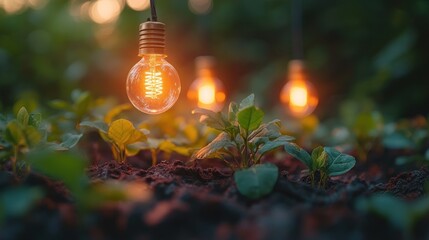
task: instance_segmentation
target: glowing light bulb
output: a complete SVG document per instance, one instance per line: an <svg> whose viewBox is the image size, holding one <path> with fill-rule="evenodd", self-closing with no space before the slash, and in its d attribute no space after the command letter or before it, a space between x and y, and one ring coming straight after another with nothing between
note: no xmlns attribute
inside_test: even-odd
<svg viewBox="0 0 429 240"><path fill-rule="evenodd" d="M188 91L187 95L188 99L195 103L200 108L209 109L213 111L221 111L224 105L226 97L224 86L220 80L214 77L212 72L214 64L214 57L203 56L196 59L197 78L191 85Z"/></svg>
<svg viewBox="0 0 429 240"><path fill-rule="evenodd" d="M159 114L164 112L171 108L177 100L180 94L181 86L179 77L174 67L164 59L167 56L163 53L165 46L165 32L164 24L159 22L145 22L140 27L140 49L139 54L142 58L129 72L126 84L127 94L130 101L138 110L148 114Z"/></svg>
<svg viewBox="0 0 429 240"><path fill-rule="evenodd" d="M313 85L309 82L305 80L306 78L304 71L304 66L302 61L298 60L292 60L289 65L289 80L287 84L283 87L280 96L281 102L288 107L289 112L292 116L299 117L303 117L307 116L313 112L316 107L318 103L318 98L314 89Z"/></svg>

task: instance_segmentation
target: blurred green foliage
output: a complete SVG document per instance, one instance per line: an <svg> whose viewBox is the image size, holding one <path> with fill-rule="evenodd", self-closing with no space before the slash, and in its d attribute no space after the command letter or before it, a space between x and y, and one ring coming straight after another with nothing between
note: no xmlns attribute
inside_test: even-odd
<svg viewBox="0 0 429 240"><path fill-rule="evenodd" d="M429 2L424 0L392 1L331 0L325 1L303 0L303 12L304 54L313 83L319 92L320 104L317 114L323 117L334 115L343 99L350 99L358 103L365 98L375 103L374 107L391 117L408 116L428 113L427 103L429 99L427 93L426 67L429 52L427 27L429 22ZM87 19L80 19L71 15L69 6L85 2L85 0L55 1L49 0L45 7L37 10L27 9L11 15L0 9L0 82L1 108L11 108L13 103L23 95L40 98L42 103L54 99L67 99L73 89L78 86L100 95L112 95L125 101L125 81L128 71L137 60L138 38L138 25L149 16L149 11L137 12L125 7L117 21L109 25L99 25ZM259 96L266 96L259 101L263 108L279 105L278 97L281 87L285 82L287 61L291 60L291 1L271 0L250 2L245 0L225 1L214 1L212 10L204 15L196 15L189 10L187 1L157 1L159 20L167 23L167 34L169 61L178 69L185 92L194 78L194 57L206 54L214 55L219 61L217 74L225 84L231 98L238 94L253 92Z"/></svg>

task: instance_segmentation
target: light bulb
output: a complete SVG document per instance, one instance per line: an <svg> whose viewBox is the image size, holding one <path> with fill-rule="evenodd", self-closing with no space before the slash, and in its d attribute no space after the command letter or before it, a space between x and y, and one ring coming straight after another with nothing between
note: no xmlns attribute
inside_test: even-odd
<svg viewBox="0 0 429 240"><path fill-rule="evenodd" d="M142 112L149 114L159 114L164 112L171 108L175 103L180 95L181 87L180 80L177 72L173 66L165 60L166 55L164 54L165 44L165 24L158 22L153 22L149 21L140 25L140 45L139 56L143 58L131 69L128 75L126 86L128 98L135 107Z"/></svg>
<svg viewBox="0 0 429 240"><path fill-rule="evenodd" d="M295 117L303 117L307 116L312 113L315 109L318 103L318 98L315 90L313 86L310 82L306 81L306 76L304 72L304 66L302 61L298 60L294 60L289 63L289 69L288 76L289 80L287 84L283 87L280 95L280 99L283 104L286 105L290 114Z"/></svg>
<svg viewBox="0 0 429 240"><path fill-rule="evenodd" d="M216 112L222 110L226 97L224 86L220 80L214 77L213 71L214 61L214 57L205 56L196 58L196 62L197 78L191 85L188 91L187 95L188 99L195 103L197 107L202 108L208 109Z"/></svg>

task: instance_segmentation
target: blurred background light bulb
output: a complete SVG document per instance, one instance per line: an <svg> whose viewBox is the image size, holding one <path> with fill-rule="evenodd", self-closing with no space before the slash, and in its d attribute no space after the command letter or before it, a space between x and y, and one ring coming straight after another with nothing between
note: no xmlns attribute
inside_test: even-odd
<svg viewBox="0 0 429 240"><path fill-rule="evenodd" d="M128 75L126 86L128 98L135 107L142 112L149 114L159 114L164 112L171 108L175 103L180 95L181 87L180 80L177 72L173 66L165 60L166 55L164 54L165 44L165 24L158 22L153 22L149 21L140 25L140 45L139 56L143 58L131 69Z"/></svg>
<svg viewBox="0 0 429 240"><path fill-rule="evenodd" d="M202 108L208 109L214 111L221 111L224 105L226 97L224 86L222 82L214 76L214 72L215 58L208 56L202 56L195 59L196 66L196 70L197 78L191 85L188 91L187 95L188 99L194 103L197 107Z"/></svg>
<svg viewBox="0 0 429 240"><path fill-rule="evenodd" d="M290 114L295 117L303 117L307 116L313 112L318 104L318 99L317 94L313 86L310 82L306 81L306 76L304 70L304 63L300 60L293 60L289 62L288 76L288 80L287 84L283 87L281 91L280 98L281 102L287 107Z"/></svg>

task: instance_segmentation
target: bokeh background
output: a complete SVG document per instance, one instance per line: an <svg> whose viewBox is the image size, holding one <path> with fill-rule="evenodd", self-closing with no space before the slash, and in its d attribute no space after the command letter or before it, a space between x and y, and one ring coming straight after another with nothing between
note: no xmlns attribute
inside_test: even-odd
<svg viewBox="0 0 429 240"><path fill-rule="evenodd" d="M367 0L302 0L303 50L311 81L317 89L320 100L316 113L321 119L336 116L342 109L357 108L376 109L389 118L395 119L429 113L429 82L428 75L429 53L429 0L381 0L377 1ZM125 81L129 70L138 60L138 25L149 17L149 0L0 0L0 110L9 110L18 99L32 98L44 102L54 99L67 99L74 88L82 88L100 96L112 96L126 103ZM281 87L286 83L288 61L292 60L292 5L291 0L233 0L158 0L157 5L159 20L167 24L168 61L175 66L182 80L182 93L178 104L184 104L188 87L195 78L194 58L201 55L214 55L218 61L216 75L224 82L229 98L234 99L254 92L260 105L268 111L279 107L279 95Z"/></svg>

